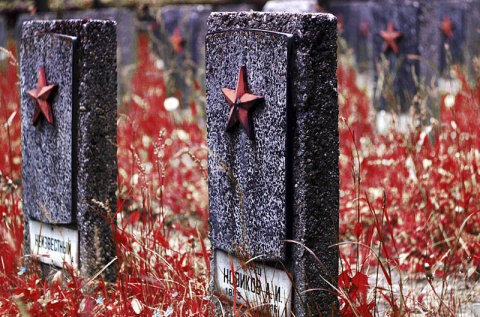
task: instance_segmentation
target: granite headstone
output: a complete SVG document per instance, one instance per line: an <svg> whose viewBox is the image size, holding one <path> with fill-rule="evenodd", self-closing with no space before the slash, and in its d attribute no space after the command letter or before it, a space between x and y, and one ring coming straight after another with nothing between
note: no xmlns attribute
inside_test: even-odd
<svg viewBox="0 0 480 317"><path fill-rule="evenodd" d="M373 100L376 108L382 110L392 110L398 113L408 111L412 104L413 98L417 91L415 80L419 73L419 59L410 57L419 55L418 44L419 17L420 9L417 3L407 4L391 4L378 4L372 7L372 18L375 22L372 27L373 41L373 54L374 62L378 65L375 69L375 83L380 75L384 78L383 82L385 86L380 88L382 93L374 94L380 98ZM397 52L388 45L382 36L382 32L388 31L390 26L394 32L399 32L402 34L395 41L398 50Z"/></svg>
<svg viewBox="0 0 480 317"><path fill-rule="evenodd" d="M116 163L116 50L115 21L76 20L57 21L33 21L24 23L20 54L21 96L23 199L25 227L25 254L36 254L39 259L43 273L47 275L67 263L77 268L82 277L89 278L104 268L103 275L107 280L114 280L116 275L115 248L111 224L106 220L110 217L108 208L104 208L97 203L108 204L111 211L116 211L117 168ZM45 98L43 86L56 85L50 92L50 98ZM44 110L45 103L50 104L51 112ZM48 113L52 113L53 117L50 124ZM35 124L31 120L39 114ZM30 98L37 93L37 99Z"/></svg>
<svg viewBox="0 0 480 317"><path fill-rule="evenodd" d="M372 43L373 36L372 32L373 22L371 9L372 5L369 3L333 3L330 8L330 12L334 14L339 21L339 29L349 48L353 49L358 67L360 72L369 72L373 70L372 55Z"/></svg>
<svg viewBox="0 0 480 317"><path fill-rule="evenodd" d="M212 11L211 5L168 5L160 8L157 14L157 19L160 23L160 32L156 32L157 40L152 46L154 53L165 62L165 68L169 70L166 83L167 87L167 97L175 96L180 97L181 105L187 107L189 103L196 100L194 79L203 88L205 82L203 68L198 66L204 65L205 56L204 49L204 41L207 31L207 27L206 23L208 16Z"/></svg>
<svg viewBox="0 0 480 317"><path fill-rule="evenodd" d="M210 235L212 246L212 289L218 295L232 301L237 294L237 303L247 302L264 307L276 316L306 316L323 314L328 315L338 310L336 297L328 291L336 284L338 273L338 252L333 245L337 242L338 224L339 182L338 159L339 155L336 65L337 19L331 14L304 14L244 12L240 13L212 13L208 19L209 32L206 38L207 137L210 150L209 165ZM322 289L326 291L304 293L309 289ZM318 256L318 261L310 254L307 247Z"/></svg>

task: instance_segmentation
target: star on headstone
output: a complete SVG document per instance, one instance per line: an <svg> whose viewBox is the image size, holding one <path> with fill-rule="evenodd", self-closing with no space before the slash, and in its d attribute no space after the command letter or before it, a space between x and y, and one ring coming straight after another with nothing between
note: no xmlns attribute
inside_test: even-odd
<svg viewBox="0 0 480 317"><path fill-rule="evenodd" d="M184 53L183 52L183 46L185 42L185 40L181 33L180 29L177 26L174 31L172 35L169 39L175 53L180 54Z"/></svg>
<svg viewBox="0 0 480 317"><path fill-rule="evenodd" d="M54 89L58 85L46 85L46 77L44 67L40 67L37 84L37 88L28 91L29 95L34 102L34 113L32 122L35 127L38 124L41 113L49 123L53 123L53 115L52 111L51 106L48 100L50 97Z"/></svg>
<svg viewBox="0 0 480 317"><path fill-rule="evenodd" d="M394 30L394 22L390 20L388 25L387 30L384 30L380 31L380 36L383 38L384 42L384 52L386 52L390 49L396 54L398 54L398 48L397 43L398 39L402 37L404 33L397 31Z"/></svg>
<svg viewBox="0 0 480 317"><path fill-rule="evenodd" d="M448 15L444 15L440 28L443 34L450 39L454 38L453 37L453 30L452 32L453 26L452 21Z"/></svg>
<svg viewBox="0 0 480 317"><path fill-rule="evenodd" d="M260 102L264 100L263 96L254 95L247 92L247 83L246 68L245 66L241 66L238 77L236 89L222 88L222 92L225 96L230 106L230 111L227 123L226 131L231 131L239 121L250 139L255 139L252 120L250 113Z"/></svg>

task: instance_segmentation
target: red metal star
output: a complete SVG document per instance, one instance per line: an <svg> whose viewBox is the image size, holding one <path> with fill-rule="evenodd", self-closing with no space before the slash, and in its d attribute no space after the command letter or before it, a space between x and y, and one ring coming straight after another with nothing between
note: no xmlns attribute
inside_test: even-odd
<svg viewBox="0 0 480 317"><path fill-rule="evenodd" d="M252 119L249 114L257 104L264 100L264 97L247 93L247 84L246 67L242 66L240 69L237 82L236 90L225 88L221 89L227 100L230 106L230 111L226 129L227 131L231 131L234 126L235 126L239 121L250 139L255 139L254 135Z"/></svg>
<svg viewBox="0 0 480 317"><path fill-rule="evenodd" d="M53 115L50 104L48 101L49 98L54 89L58 85L46 85L46 77L44 67L42 66L39 71L37 86L37 88L28 91L29 96L31 97L35 104L34 106L33 125L35 126L39 123L40 116L42 113L49 123L53 123Z"/></svg>
<svg viewBox="0 0 480 317"><path fill-rule="evenodd" d="M179 28L177 26L174 31L172 36L169 39L174 51L178 54L182 54L183 52L183 46L185 42L185 40L183 36L181 36L181 32Z"/></svg>
<svg viewBox="0 0 480 317"><path fill-rule="evenodd" d="M397 31L394 30L394 22L390 20L386 31L380 31L380 35L383 39L384 41L384 52L387 52L390 48L396 54L398 54L398 48L397 43L398 39L402 37L404 33Z"/></svg>
<svg viewBox="0 0 480 317"><path fill-rule="evenodd" d="M443 34L447 37L451 39L453 38L453 30L452 32L453 26L452 21L448 15L444 15L440 28Z"/></svg>

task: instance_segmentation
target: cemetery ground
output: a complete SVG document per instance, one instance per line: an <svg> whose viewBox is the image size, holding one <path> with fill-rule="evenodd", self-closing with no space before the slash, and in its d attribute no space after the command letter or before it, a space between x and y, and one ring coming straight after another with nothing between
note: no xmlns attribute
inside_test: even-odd
<svg viewBox="0 0 480 317"><path fill-rule="evenodd" d="M118 128L118 210L110 210L108 202L90 201L92 211L104 209L115 232L117 257L113 264L119 269L116 283L107 283L102 278L103 267L98 267L98 274L88 279L81 279L72 267L67 265L48 282L39 278L34 260L26 267L22 246L24 238L21 193L21 142L18 77L14 43L9 44L11 58L0 66L0 152L1 218L0 226L0 314L28 316L212 316L217 297L209 293L209 263L207 175L207 154L204 117L204 94L197 78L187 79L192 88L189 104L177 105L180 96L168 79L179 69L164 69L164 64L149 52L147 35L139 37L139 61L132 82L131 101L119 107ZM376 134L369 95L357 86L355 69L346 54L339 59L338 74L341 190L339 239L337 244L341 257L337 294L340 300L340 316L473 316L480 295L477 281L480 275L480 194L477 188L480 181L480 115L480 86L469 84L461 68L451 68L460 85L458 91L439 91L423 85L416 97L409 133L390 130L384 134ZM233 314L237 316L262 316L254 307L234 305ZM439 103L440 112L433 120L428 105ZM388 101L392 93L386 87L382 92Z"/></svg>

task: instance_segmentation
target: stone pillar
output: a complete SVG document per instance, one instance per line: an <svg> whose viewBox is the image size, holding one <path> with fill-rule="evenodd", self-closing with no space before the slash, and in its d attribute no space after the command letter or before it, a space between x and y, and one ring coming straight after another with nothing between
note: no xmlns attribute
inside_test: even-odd
<svg viewBox="0 0 480 317"><path fill-rule="evenodd" d="M47 271L54 266L62 267L66 262L78 268L82 277L88 278L106 267L102 275L108 280L114 280L116 275L115 248L111 223L107 219L112 219L116 209L117 170L116 159L116 24L112 21L85 20L24 22L20 53L23 174L23 202L25 217L25 254L42 254L49 253L49 257L38 256L43 270ZM109 204L109 208L101 208L97 202Z"/></svg>
<svg viewBox="0 0 480 317"><path fill-rule="evenodd" d="M338 305L336 297L329 292L337 284L338 270L338 253L335 244L338 240L339 175L338 164L339 153L336 66L337 20L332 14L244 13L212 13L208 19L209 32L206 38L206 69L208 145L211 151L209 162L210 235L212 246L212 289L216 294L232 303L235 295L237 306L245 300L272 312L274 316L303 316L336 315Z"/></svg>

